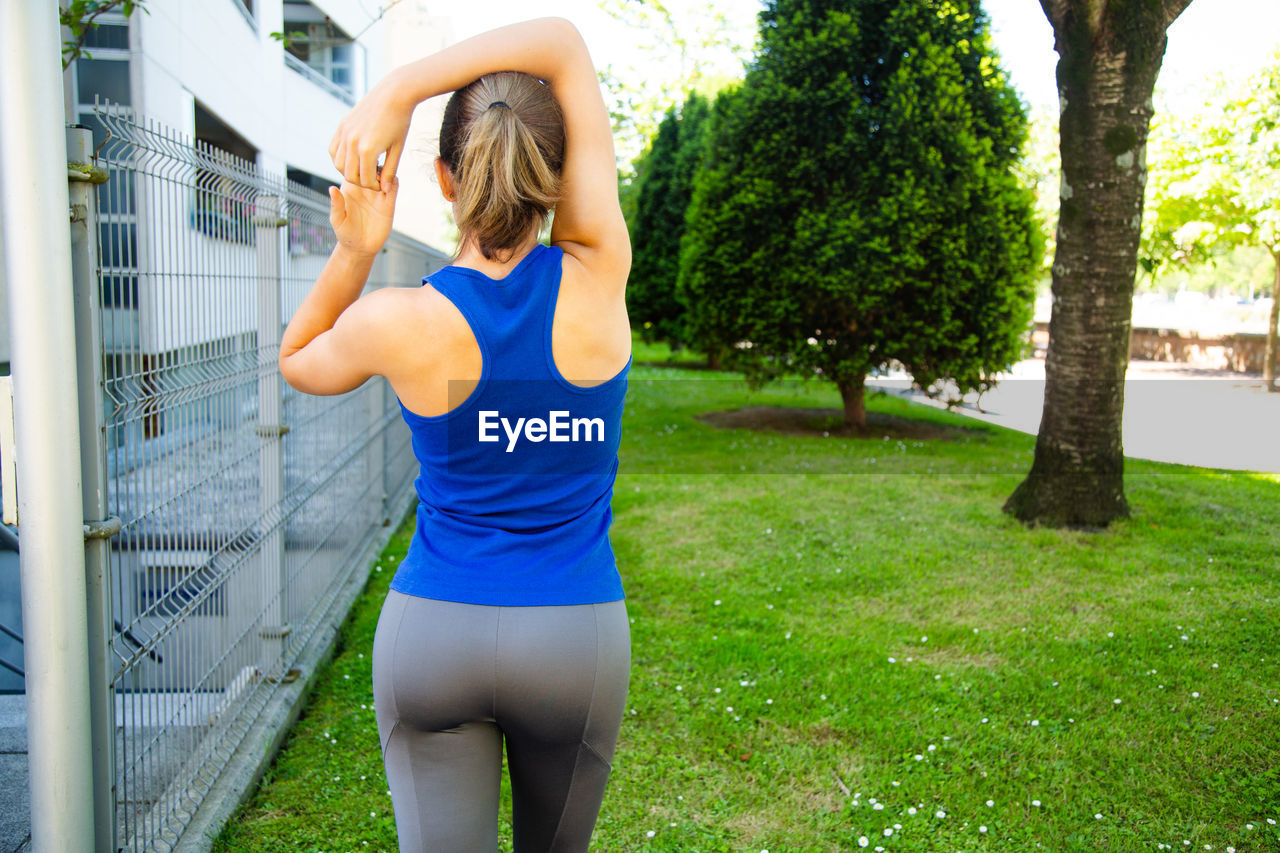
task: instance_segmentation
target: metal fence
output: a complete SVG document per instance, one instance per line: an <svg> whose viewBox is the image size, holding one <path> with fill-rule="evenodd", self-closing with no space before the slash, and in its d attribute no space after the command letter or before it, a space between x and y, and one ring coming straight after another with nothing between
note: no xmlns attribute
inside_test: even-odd
<svg viewBox="0 0 1280 853"><path fill-rule="evenodd" d="M109 698L94 724L110 730L111 809L117 848L133 851L173 849L196 809L274 694L297 675L296 660L353 574L369 568L359 560L377 531L408 508L416 466L395 397L381 377L346 395L314 398L291 390L277 371L277 353L283 326L313 284L333 247L327 197L213 148L135 119L119 107L99 106L94 124L95 165L106 171L87 216L98 246L102 418L97 432L107 516L121 519L102 568L105 647L100 656ZM411 285L446 260L441 253L394 234L371 274L370 287Z"/></svg>

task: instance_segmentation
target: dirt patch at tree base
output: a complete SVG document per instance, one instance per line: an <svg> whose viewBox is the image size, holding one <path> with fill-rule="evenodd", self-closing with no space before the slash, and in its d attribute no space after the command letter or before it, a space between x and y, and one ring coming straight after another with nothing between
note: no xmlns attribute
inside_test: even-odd
<svg viewBox="0 0 1280 853"><path fill-rule="evenodd" d="M881 439L886 437L901 439L961 440L990 434L988 429L950 426L874 412L867 412L867 432L861 432L845 424L842 410L833 408L803 408L784 406L750 406L736 409L711 412L694 415L697 420L722 428L767 431L795 435Z"/></svg>
<svg viewBox="0 0 1280 853"><path fill-rule="evenodd" d="M639 362L633 362L633 366L640 366L660 368L671 368L684 370L707 371L721 371L721 368L706 361L641 361Z"/></svg>

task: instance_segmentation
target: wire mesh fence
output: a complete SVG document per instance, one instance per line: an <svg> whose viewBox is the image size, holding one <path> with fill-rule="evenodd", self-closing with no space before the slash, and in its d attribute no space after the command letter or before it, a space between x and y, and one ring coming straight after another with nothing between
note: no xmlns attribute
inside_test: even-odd
<svg viewBox="0 0 1280 853"><path fill-rule="evenodd" d="M169 850L275 692L298 674L293 665L353 573L368 569L358 559L374 535L409 504L415 465L394 395L380 376L350 394L328 397L303 396L283 382L276 365L282 328L314 282L333 247L326 196L202 143L132 117L126 109L100 104L95 113L97 162L110 176L97 192L104 416L100 439L106 460L108 509L123 522L112 542L106 577L110 590L109 680L114 706L114 774L117 846L130 851ZM371 287L413 285L446 260L440 252L394 234L369 278Z"/></svg>

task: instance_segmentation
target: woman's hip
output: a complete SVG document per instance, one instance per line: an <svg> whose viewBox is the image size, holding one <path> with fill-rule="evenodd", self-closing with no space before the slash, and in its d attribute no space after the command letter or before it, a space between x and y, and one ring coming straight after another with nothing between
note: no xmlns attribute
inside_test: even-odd
<svg viewBox="0 0 1280 853"><path fill-rule="evenodd" d="M392 590L385 601L375 635L373 655L373 682L380 729L390 729L390 717L420 730L442 731L476 720L496 721L504 730L536 738L564 739L579 730L589 743L602 737L588 732L594 719L616 732L626 694L630 662L629 620L624 600L595 604L518 607L469 604L412 596Z"/></svg>

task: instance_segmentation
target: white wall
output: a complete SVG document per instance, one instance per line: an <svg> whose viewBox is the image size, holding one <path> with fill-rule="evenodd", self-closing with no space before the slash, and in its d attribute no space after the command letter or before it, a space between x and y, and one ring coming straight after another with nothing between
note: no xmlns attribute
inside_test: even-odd
<svg viewBox="0 0 1280 853"><path fill-rule="evenodd" d="M336 176L327 154L327 144L337 123L350 106L284 65L284 47L268 34L283 28L283 2L255 2L256 18L250 22L235 0L178 0L148 7L149 14L135 14L131 21L139 30L135 102L139 114L189 134L193 132L192 101L197 100L260 151L259 165L277 172L291 165L327 177ZM313 3L353 36L371 22L355 0L319 0ZM369 69L378 74L385 64L384 21L373 24L358 41L365 47ZM356 92L362 93L363 63L357 63Z"/></svg>
<svg viewBox="0 0 1280 853"><path fill-rule="evenodd" d="M434 172L434 161L438 153L438 134L447 97L440 97L420 105L413 115L404 156L398 172L400 184L394 225L395 229L448 253L453 251L455 230L448 215L449 205L443 201ZM407 0L388 11L385 47L389 70L440 50L454 41L452 18L428 14L427 7L440 5L422 0Z"/></svg>
<svg viewBox="0 0 1280 853"><path fill-rule="evenodd" d="M276 172L292 166L332 180L340 179L328 156L327 147L337 124L351 107L284 64L282 45L268 34L283 29L283 3L278 0L257 0L254 26L247 20L236 0L172 0L132 17L142 55L135 57L135 102L139 113L189 135L194 135L193 103L196 99L260 151L259 164ZM453 41L450 18L429 14L425 0L404 0L388 9L383 18L372 23L378 7L353 0L313 0L313 4L349 33L364 47L364 61L356 63L356 93L360 94L394 68L440 49ZM395 223L398 231L447 251L452 249L452 228L432 172L444 99L435 99L416 110L411 128L407 154L400 170L401 188Z"/></svg>
<svg viewBox="0 0 1280 853"><path fill-rule="evenodd" d="M7 289L5 269L4 243L2 233L0 233L0 362L7 363L11 361L11 353L10 336L8 320ZM9 370L4 370L3 374L8 374Z"/></svg>
<svg viewBox="0 0 1280 853"><path fill-rule="evenodd" d="M134 113L193 138L195 101L259 150L258 165L280 176L291 166L328 179L341 180L326 152L335 127L352 106L285 64L284 47L269 34L284 29L282 0L255 0L256 15L251 21L235 0L175 0L150 7L150 13L132 16ZM256 265L252 248L207 238L190 227L191 202L176 185L139 176L138 192L140 284L137 340L146 352L160 352L256 328L256 318L228 313L226 304L241 304L226 291L244 276L251 281ZM313 0L313 4L365 47L357 53L354 72L356 98L389 69L388 48L396 44L406 61L443 46L438 19L423 18L416 3L400 3L399 18L374 19L357 0ZM397 230L435 245L449 231L430 169L435 143L430 158L410 157L402 169L402 190L395 223ZM215 257L221 260L212 269L207 262ZM415 138L424 132L415 122Z"/></svg>

